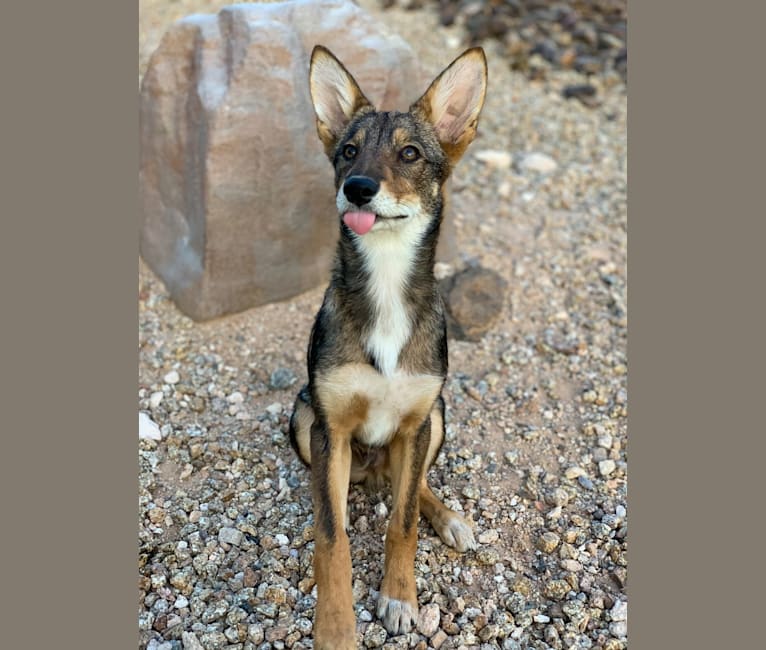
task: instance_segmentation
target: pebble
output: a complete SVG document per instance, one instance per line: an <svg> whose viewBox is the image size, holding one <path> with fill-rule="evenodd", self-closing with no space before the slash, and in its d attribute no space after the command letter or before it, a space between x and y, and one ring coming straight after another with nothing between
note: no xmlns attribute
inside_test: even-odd
<svg viewBox="0 0 766 650"><path fill-rule="evenodd" d="M609 624L609 630L612 635L617 638L622 638L627 636L627 621L617 621Z"/></svg>
<svg viewBox="0 0 766 650"><path fill-rule="evenodd" d="M363 639L366 648L375 648L383 646L387 637L387 632L379 623L371 623L365 631Z"/></svg>
<svg viewBox="0 0 766 650"><path fill-rule="evenodd" d="M492 544L499 540L499 534L497 530L493 529L488 530L484 531L478 536L478 540L480 544Z"/></svg>
<svg viewBox="0 0 766 650"><path fill-rule="evenodd" d="M266 412L272 415L279 415L282 411L283 408L281 402L275 402L266 407Z"/></svg>
<svg viewBox="0 0 766 650"><path fill-rule="evenodd" d="M545 596L553 600L561 600L571 590L571 586L566 580L552 580L545 585L544 590Z"/></svg>
<svg viewBox="0 0 766 650"><path fill-rule="evenodd" d="M523 156L519 164L519 166L522 172L532 172L542 174L547 174L557 170L558 164L551 156L541 152L533 152Z"/></svg>
<svg viewBox="0 0 766 650"><path fill-rule="evenodd" d="M153 409L157 409L162 401L164 397L164 393L160 391L155 391L150 396L150 407Z"/></svg>
<svg viewBox="0 0 766 650"><path fill-rule="evenodd" d="M180 375L176 370L172 370L164 376L163 381L167 384L172 385L177 384L180 380Z"/></svg>
<svg viewBox="0 0 766 650"><path fill-rule="evenodd" d="M479 150L474 155L476 159L485 164L490 168L503 170L510 169L513 160L512 156L509 152L498 150L491 150Z"/></svg>
<svg viewBox="0 0 766 650"><path fill-rule="evenodd" d="M231 544L235 546L240 546L243 540L243 533L236 529L228 527L224 527L219 530L218 538L220 542Z"/></svg>
<svg viewBox="0 0 766 650"><path fill-rule="evenodd" d="M609 613L612 621L627 621L627 601L623 600L617 600L614 604Z"/></svg>
<svg viewBox="0 0 766 650"><path fill-rule="evenodd" d="M537 540L536 544L537 548L545 553L550 553L557 548L560 542L560 537L556 533L548 531L542 534Z"/></svg>
<svg viewBox="0 0 766 650"><path fill-rule="evenodd" d="M188 607L189 603L188 599L184 595L179 595L176 599L173 606L176 609L182 609Z"/></svg>
<svg viewBox="0 0 766 650"><path fill-rule="evenodd" d="M157 424L150 419L149 416L142 412L139 412L139 438L141 439L162 440L162 435L160 429Z"/></svg>
<svg viewBox="0 0 766 650"><path fill-rule="evenodd" d="M430 637L436 632L439 627L440 619L440 612L439 605L432 603L420 608L417 623L417 630L426 637Z"/></svg>
<svg viewBox="0 0 766 650"><path fill-rule="evenodd" d="M295 373L291 370L289 368L279 367L272 372L270 376L269 384L272 389L279 390L287 389L294 384L297 380Z"/></svg>
<svg viewBox="0 0 766 650"><path fill-rule="evenodd" d="M431 646L436 650L438 650L448 638L448 636L445 631L440 629L431 637L430 642Z"/></svg>
<svg viewBox="0 0 766 650"><path fill-rule="evenodd" d="M610 476L614 472L616 468L616 464L614 460L610 459L606 459L599 462L599 472L601 476L605 477Z"/></svg>
<svg viewBox="0 0 766 650"><path fill-rule="evenodd" d="M578 477L578 482L584 489L589 490L593 490L594 486L593 482L586 476L583 475Z"/></svg>
<svg viewBox="0 0 766 650"><path fill-rule="evenodd" d="M184 650L205 650L195 634L191 632L185 631L181 633L181 638Z"/></svg>
<svg viewBox="0 0 766 650"><path fill-rule="evenodd" d="M375 507L375 513L377 517L382 518L387 517L388 513L388 509L385 503L381 501Z"/></svg>

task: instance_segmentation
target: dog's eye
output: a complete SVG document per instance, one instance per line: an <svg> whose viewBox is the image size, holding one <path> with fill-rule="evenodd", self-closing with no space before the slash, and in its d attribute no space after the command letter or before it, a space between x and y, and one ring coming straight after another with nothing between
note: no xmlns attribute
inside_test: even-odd
<svg viewBox="0 0 766 650"><path fill-rule="evenodd" d="M400 155L401 159L406 162L412 162L416 160L420 157L419 151L413 146L406 146L401 150Z"/></svg>
<svg viewBox="0 0 766 650"><path fill-rule="evenodd" d="M348 144L343 147L342 153L343 157L347 160L351 160L356 157L357 153L357 149L353 144Z"/></svg>

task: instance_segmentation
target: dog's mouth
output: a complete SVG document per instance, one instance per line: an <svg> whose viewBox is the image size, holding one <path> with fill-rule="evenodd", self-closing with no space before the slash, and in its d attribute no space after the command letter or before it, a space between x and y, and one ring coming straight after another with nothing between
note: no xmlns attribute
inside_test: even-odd
<svg viewBox="0 0 766 650"><path fill-rule="evenodd" d="M370 231L374 225L378 220L384 221L405 219L407 215L388 216L384 216L371 212L346 212L343 216L343 222L353 231L359 235L363 235Z"/></svg>

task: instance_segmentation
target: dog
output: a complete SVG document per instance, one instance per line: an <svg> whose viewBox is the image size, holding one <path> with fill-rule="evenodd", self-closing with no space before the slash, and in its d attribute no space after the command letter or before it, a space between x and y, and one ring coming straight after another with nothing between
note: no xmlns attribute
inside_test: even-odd
<svg viewBox="0 0 766 650"><path fill-rule="evenodd" d="M289 424L291 445L311 473L315 541L314 572L318 593L314 625L314 648L340 650L356 648L348 527L347 500L350 482L390 480L394 504L386 534L384 573L376 612L390 635L408 633L417 619L418 608L414 570L419 512L423 513L444 543L462 552L476 547L470 523L440 502L427 484L426 475L444 440L444 401L440 394L449 368L444 308L433 272L436 249L444 203L443 185L475 135L487 88L487 61L482 48L471 48L453 61L406 112L377 112L341 62L326 48L317 44L310 57L309 84L318 135L334 168L340 235L330 281L310 336L307 355L308 383L298 393Z"/></svg>

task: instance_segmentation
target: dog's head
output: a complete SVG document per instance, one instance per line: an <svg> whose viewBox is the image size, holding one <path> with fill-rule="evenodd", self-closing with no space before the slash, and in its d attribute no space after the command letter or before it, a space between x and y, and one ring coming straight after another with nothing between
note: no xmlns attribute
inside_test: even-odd
<svg viewBox="0 0 766 650"><path fill-rule="evenodd" d="M318 135L335 169L338 210L346 225L357 234L415 228L421 232L441 206L441 189L449 174L475 136L487 84L486 58L481 48L469 49L449 65L433 82L421 98L412 105L407 113L377 111L363 94L353 77L333 54L323 46L316 46L312 53L309 77L311 97L316 115Z"/></svg>

